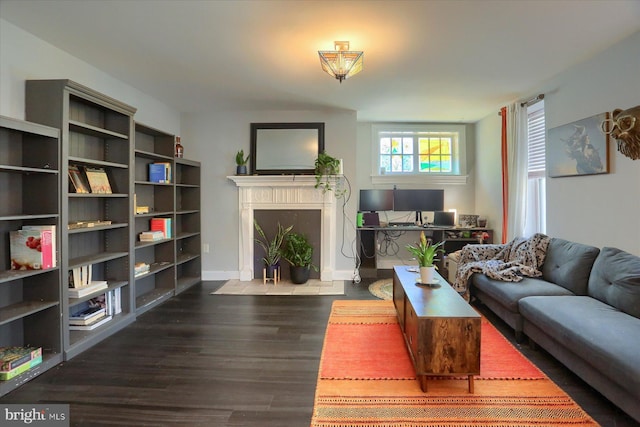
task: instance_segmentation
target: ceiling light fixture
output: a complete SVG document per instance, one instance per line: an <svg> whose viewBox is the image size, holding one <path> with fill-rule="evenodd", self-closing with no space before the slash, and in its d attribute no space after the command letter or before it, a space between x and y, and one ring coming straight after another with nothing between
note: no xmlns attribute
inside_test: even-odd
<svg viewBox="0 0 640 427"><path fill-rule="evenodd" d="M334 41L335 51L318 51L319 56L322 68L326 73L342 82L344 80L362 71L363 67L363 51L349 51L349 41Z"/></svg>

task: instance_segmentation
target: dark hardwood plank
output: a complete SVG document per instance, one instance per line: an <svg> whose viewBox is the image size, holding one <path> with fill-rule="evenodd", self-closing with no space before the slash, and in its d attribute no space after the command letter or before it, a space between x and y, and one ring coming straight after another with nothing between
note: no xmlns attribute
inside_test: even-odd
<svg viewBox="0 0 640 427"><path fill-rule="evenodd" d="M346 296L248 296L208 295L223 282L207 282L197 285L142 315L131 325L69 361L61 364L0 399L0 403L66 403L71 404L71 426L123 425L132 426L296 427L310 424L319 361L329 310L334 299L375 299L367 290L369 280L357 285L346 285ZM481 306L480 310L528 357L569 394L603 426L622 427L638 425L543 351L516 344L511 329Z"/></svg>

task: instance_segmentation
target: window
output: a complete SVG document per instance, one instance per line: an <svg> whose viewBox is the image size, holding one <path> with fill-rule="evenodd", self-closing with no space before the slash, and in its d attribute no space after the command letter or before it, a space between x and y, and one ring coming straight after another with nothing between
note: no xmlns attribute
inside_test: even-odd
<svg viewBox="0 0 640 427"><path fill-rule="evenodd" d="M528 174L526 206L525 235L532 235L537 232L546 233L546 203L545 180L546 173L545 152L545 129L544 100L527 108L528 152Z"/></svg>
<svg viewBox="0 0 640 427"><path fill-rule="evenodd" d="M373 130L373 146L372 177L374 182L423 182L427 179L431 182L446 183L466 182L466 177L461 169L464 164L465 143L465 125L374 125Z"/></svg>

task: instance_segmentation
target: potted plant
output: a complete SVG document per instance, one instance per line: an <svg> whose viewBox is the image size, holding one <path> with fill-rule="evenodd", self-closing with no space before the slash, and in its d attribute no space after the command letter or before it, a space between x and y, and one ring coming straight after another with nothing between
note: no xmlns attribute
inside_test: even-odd
<svg viewBox="0 0 640 427"><path fill-rule="evenodd" d="M420 240L416 245L407 245L406 249L415 256L419 264L421 281L422 284L433 284L435 271L437 267L435 266L434 262L438 253L443 253L445 249L441 248L444 242L442 241L434 244L425 237L424 231L421 231Z"/></svg>
<svg viewBox="0 0 640 427"><path fill-rule="evenodd" d="M336 182L334 176L340 173L340 168L341 162L340 160L329 155L324 151L319 153L315 161L315 175L316 181L315 188L321 188L324 194L327 191L335 191L337 198L345 194L346 190L338 190L334 188Z"/></svg>
<svg viewBox="0 0 640 427"><path fill-rule="evenodd" d="M263 230L255 219L254 221L254 225L259 237L254 239L263 249L265 253L263 260L265 264L267 278L274 278L275 272L279 266L279 262L281 258L281 247L286 236L292 230L293 225L286 228L282 227L278 222L278 228L275 236L271 240L267 238Z"/></svg>
<svg viewBox="0 0 640 427"><path fill-rule="evenodd" d="M313 251L313 247L308 241L305 235L295 232L288 235L282 252L282 257L290 263L290 275L291 281L295 284L303 284L307 282L309 278L311 268L318 272L317 267L312 263Z"/></svg>
<svg viewBox="0 0 640 427"><path fill-rule="evenodd" d="M247 167L246 165L248 161L250 156L248 154L245 158L244 154L244 150L242 149L236 153L236 157L235 158L237 167L236 170L236 174L239 175L246 175L247 173Z"/></svg>

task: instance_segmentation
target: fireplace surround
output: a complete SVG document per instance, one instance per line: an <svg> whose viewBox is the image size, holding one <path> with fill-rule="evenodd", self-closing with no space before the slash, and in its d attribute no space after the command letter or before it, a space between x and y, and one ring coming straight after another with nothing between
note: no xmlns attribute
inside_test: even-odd
<svg viewBox="0 0 640 427"><path fill-rule="evenodd" d="M332 192L325 193L320 189L315 188L315 176L309 175L261 175L259 176L231 176L227 177L239 188L238 204L239 218L239 277L241 281L251 281L254 277L254 210L303 210L308 209L320 211L320 266L320 281L331 281L335 279L336 215L336 199Z"/></svg>

